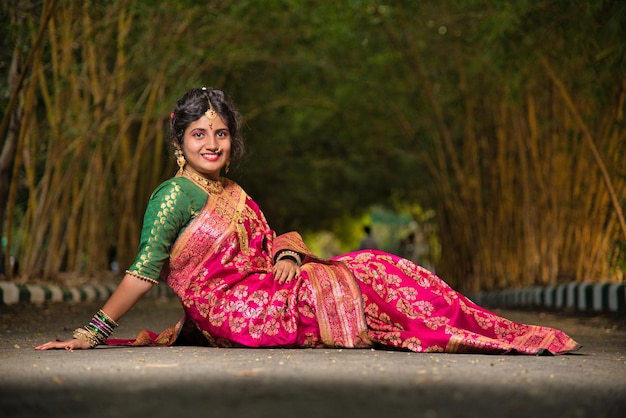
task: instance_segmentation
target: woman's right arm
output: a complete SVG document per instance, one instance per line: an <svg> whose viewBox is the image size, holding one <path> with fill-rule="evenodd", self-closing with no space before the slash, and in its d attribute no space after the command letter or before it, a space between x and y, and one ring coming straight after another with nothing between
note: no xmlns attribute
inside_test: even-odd
<svg viewBox="0 0 626 418"><path fill-rule="evenodd" d="M34 348L41 350L56 348L71 349L89 348L105 341L117 324L118 320L124 315L157 283L163 264L169 256L169 250L183 227L191 221L192 214L201 210L206 201L207 194L187 179L174 178L163 183L153 192L146 209L137 257L116 289L100 311L84 329L77 329L75 335L82 337L63 341L51 341Z"/></svg>
<svg viewBox="0 0 626 418"><path fill-rule="evenodd" d="M116 289L103 307L102 310L109 318L116 322L124 316L154 285L154 284L130 274L126 274ZM92 346L87 340L75 338L63 341L50 341L35 347L36 350L59 349L64 349L68 350L79 349L86 349Z"/></svg>

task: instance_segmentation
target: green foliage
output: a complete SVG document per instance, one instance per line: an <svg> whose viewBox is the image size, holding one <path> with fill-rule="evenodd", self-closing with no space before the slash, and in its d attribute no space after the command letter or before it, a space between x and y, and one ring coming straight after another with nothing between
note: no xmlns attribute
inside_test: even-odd
<svg viewBox="0 0 626 418"><path fill-rule="evenodd" d="M415 221L428 226L434 248L441 243L443 264L460 266L453 274L470 276L480 269L477 259L499 259L490 249L518 238L485 233L493 221L496 231L506 231L515 215L498 217L498 203L513 200L522 180L505 184L502 161L517 161L516 154L536 157L538 178L555 162L541 159L551 142L566 137L558 146L561 166L575 172L580 133L553 98L557 95L542 60L546 58L566 84L587 123L603 138L623 137L623 119L611 125L609 114L618 119L626 65L626 1L612 0L570 2L547 0L483 1L345 0L329 2L310 0L228 0L216 2L150 0L137 2L119 1L59 2L54 19L56 32L68 18L72 23L73 50L55 49L51 37L42 55L44 68L37 93L38 131L42 152L36 156L35 177L41 179L51 155L62 155L54 164L75 167L77 178L96 162L108 168L106 182L111 195L101 199L112 206L105 222L109 237L118 233L117 207L128 207L129 201L120 198L120 189L135 196L128 229L138 228L147 197L158 182L174 173L167 142L167 120L175 101L190 87L204 85L222 88L230 93L246 119L248 157L229 173L258 201L277 232L296 229L311 237L324 230L320 248L348 250L356 243L364 220L382 207L412 214ZM0 41L0 74L5 80L15 39L29 34L41 10L29 8L30 23L18 25L11 20L21 2L9 1L0 8L0 22L4 35ZM537 150L511 146L517 133L521 144L528 142L529 97L536 99L539 143ZM608 139L598 145L607 158L611 175L620 174L625 150ZM61 105L80 96L90 108L74 107L53 120L55 106L43 102L45 88ZM66 59L68 53L74 59L67 72L55 73L56 61ZM55 150L55 137L73 145L67 149ZM594 177L575 183L593 190ZM114 239L132 242L129 230ZM6 103L6 89L2 86L0 103ZM73 154L86 141L89 145L82 153ZM131 167L136 167L136 177L128 177Z"/></svg>

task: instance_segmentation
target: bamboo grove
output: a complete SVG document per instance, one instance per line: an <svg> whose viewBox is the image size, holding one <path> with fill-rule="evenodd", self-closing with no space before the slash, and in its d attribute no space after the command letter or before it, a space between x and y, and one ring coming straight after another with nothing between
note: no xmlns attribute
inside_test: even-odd
<svg viewBox="0 0 626 418"><path fill-rule="evenodd" d="M624 112L626 93L626 6L620 1L465 1L414 2L409 0L316 2L295 0L198 2L192 1L95 1L45 0L36 2L10 1L1 7L4 37L0 69L6 81L0 102L3 109L0 202L6 248L19 262L19 275L12 277L7 258L4 269L9 280L59 280L64 277L94 277L106 271L114 250L122 268L133 260L146 202L155 186L175 171L167 141L167 117L176 98L191 86L212 85L229 91L246 117L249 155L233 176L259 201L278 232L295 228L304 232L333 228L341 236L340 222L356 219L373 205L400 206L413 205L432 210L441 253L435 263L438 274L462 291L578 281L623 281L626 268L626 142Z"/></svg>

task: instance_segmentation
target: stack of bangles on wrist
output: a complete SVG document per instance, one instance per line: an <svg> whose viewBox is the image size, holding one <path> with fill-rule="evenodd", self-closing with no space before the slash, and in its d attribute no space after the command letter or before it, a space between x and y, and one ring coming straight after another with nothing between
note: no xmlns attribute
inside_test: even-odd
<svg viewBox="0 0 626 418"><path fill-rule="evenodd" d="M87 342L90 344L91 348L93 348L100 344L104 344L115 328L120 326L104 312L100 309L93 317L89 324L83 327L75 329L73 332L73 337Z"/></svg>
<svg viewBox="0 0 626 418"><path fill-rule="evenodd" d="M297 264L299 267L302 263L302 261L300 255L294 251L288 250L284 250L280 252L276 258L276 262L277 262L283 259L287 259L291 260Z"/></svg>

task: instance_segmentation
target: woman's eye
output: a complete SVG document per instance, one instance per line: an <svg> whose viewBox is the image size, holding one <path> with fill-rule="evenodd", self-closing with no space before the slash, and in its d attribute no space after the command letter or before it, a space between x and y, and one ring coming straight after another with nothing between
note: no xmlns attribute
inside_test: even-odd
<svg viewBox="0 0 626 418"><path fill-rule="evenodd" d="M203 135L203 133L199 132L197 132L193 134L193 137L197 138L201 138Z"/></svg>

